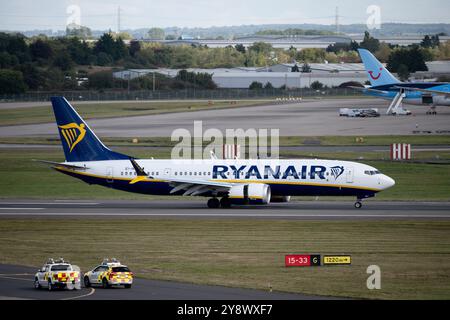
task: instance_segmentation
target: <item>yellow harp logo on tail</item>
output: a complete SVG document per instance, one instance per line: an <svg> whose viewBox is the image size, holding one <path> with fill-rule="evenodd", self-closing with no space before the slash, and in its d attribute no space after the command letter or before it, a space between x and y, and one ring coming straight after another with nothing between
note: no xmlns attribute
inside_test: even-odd
<svg viewBox="0 0 450 320"><path fill-rule="evenodd" d="M79 125L75 123L71 123L65 125L59 126L62 135L66 141L68 146L69 146L71 152L78 143L82 141L85 136L86 132L85 125L82 123Z"/></svg>

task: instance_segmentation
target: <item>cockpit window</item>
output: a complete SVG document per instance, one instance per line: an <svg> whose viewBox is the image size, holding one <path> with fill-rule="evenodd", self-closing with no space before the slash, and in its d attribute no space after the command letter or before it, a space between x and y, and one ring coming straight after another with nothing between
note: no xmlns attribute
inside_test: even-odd
<svg viewBox="0 0 450 320"><path fill-rule="evenodd" d="M368 170L364 172L366 175L370 175L370 176L374 175L378 175L382 173L381 172L377 170Z"/></svg>

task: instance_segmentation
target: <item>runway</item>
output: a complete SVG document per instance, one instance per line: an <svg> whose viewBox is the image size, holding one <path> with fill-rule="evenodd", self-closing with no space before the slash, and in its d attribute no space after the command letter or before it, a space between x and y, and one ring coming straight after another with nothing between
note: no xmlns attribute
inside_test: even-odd
<svg viewBox="0 0 450 320"><path fill-rule="evenodd" d="M194 121L203 121L203 131L212 128L217 128L225 134L225 129L280 129L280 136L352 136L359 135L363 136L372 135L412 135L416 131L434 133L448 133L450 129L450 108L443 107L438 109L438 116L426 116L426 107L407 106L415 114L411 116L389 116L384 114L389 103L378 99L328 99L324 100L305 101L289 104L278 104L228 109L207 110L192 112L163 114L132 117L101 119L92 119L87 122L99 137L170 137L175 129L183 128L189 130L193 134ZM57 136L58 132L55 123L7 126L0 126L0 137L51 136ZM339 108L379 108L382 115L380 118L355 118L339 117Z"/></svg>
<svg viewBox="0 0 450 320"><path fill-rule="evenodd" d="M325 221L360 220L450 220L450 202L398 202L368 201L364 202L363 209L354 209L352 200L346 201L302 201L280 204L272 204L268 206L236 206L229 209L210 209L206 207L206 200L168 200L153 201L131 201L111 200L107 201L39 200L4 200L0 201L0 218L81 218L110 219L259 219L292 220L321 220Z"/></svg>
<svg viewBox="0 0 450 320"><path fill-rule="evenodd" d="M99 287L87 288L83 288L78 291L59 290L50 292L46 289L34 290L33 283L34 275L40 266L34 268L21 266L5 265L0 265L0 300L96 300L305 300L332 299L327 297L313 296L256 290L200 285L169 281L163 281L149 280L140 278L138 273L131 289L117 288L104 289Z"/></svg>
<svg viewBox="0 0 450 320"><path fill-rule="evenodd" d="M293 151L298 152L329 152L333 153L338 152L390 152L390 146L337 146L315 145L302 145L300 146L280 146L280 151L283 152ZM55 145L35 144L10 144L0 143L0 149L60 149L62 152L62 144ZM432 152L446 152L450 151L450 145L421 145L413 148L414 151L419 152L425 151ZM154 149L161 150L171 150L173 147L148 146L136 145L132 145L125 147L132 149L145 149L150 150ZM108 145L113 150L120 148L122 148L119 146Z"/></svg>

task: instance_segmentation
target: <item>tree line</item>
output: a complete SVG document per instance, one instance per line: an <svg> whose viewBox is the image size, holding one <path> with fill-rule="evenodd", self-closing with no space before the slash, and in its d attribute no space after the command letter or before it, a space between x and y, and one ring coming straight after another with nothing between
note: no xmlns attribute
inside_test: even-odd
<svg viewBox="0 0 450 320"><path fill-rule="evenodd" d="M318 63L361 62L356 49L362 47L371 51L394 72L399 72L404 79L412 72L426 70L425 61L450 59L450 42L441 44L438 35L426 36L420 44L407 47L401 47L383 43L373 37L367 32L362 43L338 44L332 45L325 49L307 49L299 50L292 48L287 50L274 48L269 43L257 42L249 47L239 45L222 48L209 48L205 46L191 45L172 46L155 43L132 41L126 44L121 34L104 33L96 42L81 39L77 36L50 38L43 36L28 38L20 34L0 33L0 93L20 93L30 90L34 90L119 89L146 89L154 87L153 77L145 77L141 79L126 80L114 79L112 75L113 71L134 68L138 69L171 68L176 69L205 68L264 67L276 64L297 62L304 66L291 70L299 72L311 72L308 63ZM194 76L184 72L172 79L161 75L156 76L157 89L202 88L216 88L210 74L198 74Z"/></svg>

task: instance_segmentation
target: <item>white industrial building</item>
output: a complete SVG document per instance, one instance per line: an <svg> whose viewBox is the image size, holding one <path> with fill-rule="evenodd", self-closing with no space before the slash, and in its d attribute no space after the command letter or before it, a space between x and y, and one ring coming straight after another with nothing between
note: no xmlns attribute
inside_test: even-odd
<svg viewBox="0 0 450 320"><path fill-rule="evenodd" d="M199 73L208 73L212 75L212 78L219 88L248 88L252 82L257 81L264 85L269 82L276 88L286 85L289 88L299 88L310 87L311 83L318 81L329 87L336 87L346 82L355 81L359 82L363 84L368 80L363 64L357 63L345 63L339 64L333 63L325 64L313 63L309 65L311 69L311 73L292 72L293 64L280 64L259 68L252 68L240 67L236 68L198 69L186 69L190 72ZM181 69L171 69L161 68L159 69L132 69L115 72L113 77L128 80L154 73L162 74L171 77L175 77ZM450 74L450 61L436 61L427 63L429 70L428 72L418 72L412 75L414 79L432 79L440 75L446 74ZM301 69L302 65L297 65Z"/></svg>

